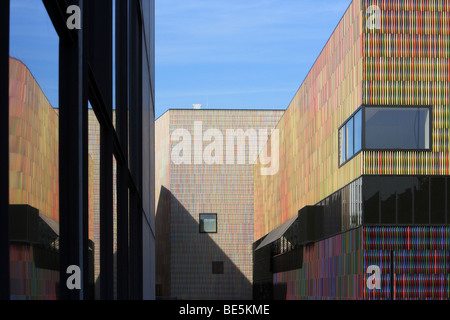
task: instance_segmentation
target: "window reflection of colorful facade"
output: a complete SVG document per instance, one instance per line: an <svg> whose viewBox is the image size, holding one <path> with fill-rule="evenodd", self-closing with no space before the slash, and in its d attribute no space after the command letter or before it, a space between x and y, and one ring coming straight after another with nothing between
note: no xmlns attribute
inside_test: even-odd
<svg viewBox="0 0 450 320"><path fill-rule="evenodd" d="M440 299L449 297L450 262L448 189L450 133L449 109L450 41L450 2L433 1L359 0L351 3L277 126L280 136L280 171L274 176L260 176L258 164L254 167L255 199L254 240L262 239L277 227L299 214L299 210L307 206L320 206L324 210L322 222L326 231L335 215L338 221L333 223L339 228L308 244L302 244L302 267L272 274L272 279L274 291L277 298L298 299L381 299ZM380 111L368 107L392 108L392 112L412 110L416 107L421 107L409 126L415 130L422 124L425 129L430 122L429 137L425 131L417 148L376 148L384 129L394 131L387 127L388 121L378 126L377 142L370 133L375 121L370 122L369 111ZM372 291L367 288L367 268L371 265L380 266L382 274L382 288ZM354 116L362 105L363 115L360 124L361 136L344 135L345 121L352 120L350 131L355 132ZM401 141L400 137L392 135L392 144ZM362 186L355 188L355 184L361 176ZM423 107L431 109L429 120ZM361 144L361 150L355 150L355 141ZM369 177L384 177L375 181Z"/></svg>

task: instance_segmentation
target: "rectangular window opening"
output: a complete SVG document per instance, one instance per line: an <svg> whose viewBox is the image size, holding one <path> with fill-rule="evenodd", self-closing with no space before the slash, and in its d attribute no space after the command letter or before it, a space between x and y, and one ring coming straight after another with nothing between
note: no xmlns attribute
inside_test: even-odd
<svg viewBox="0 0 450 320"><path fill-rule="evenodd" d="M213 261L212 264L212 274L224 274L224 265L223 261Z"/></svg>
<svg viewBox="0 0 450 320"><path fill-rule="evenodd" d="M431 144L430 123L431 111L429 107L390 107L382 106L380 107L365 107L364 131L365 135L365 143L364 148L370 150L429 150Z"/></svg>
<svg viewBox="0 0 450 320"><path fill-rule="evenodd" d="M217 233L217 214L200 214L199 217L199 232L202 233Z"/></svg>

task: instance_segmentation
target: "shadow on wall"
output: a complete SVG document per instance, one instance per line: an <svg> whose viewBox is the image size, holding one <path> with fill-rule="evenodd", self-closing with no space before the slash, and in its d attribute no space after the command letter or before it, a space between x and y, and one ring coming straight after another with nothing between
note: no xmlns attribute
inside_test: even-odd
<svg viewBox="0 0 450 320"><path fill-rule="evenodd" d="M219 300L223 299L236 300L248 300L252 298L252 284L239 269L233 261L218 245L208 233L199 233L199 225L192 215L167 188L161 187L156 216L156 294L158 299L198 299ZM240 244L234 243L232 235L221 234L220 221L220 215L227 213L217 212L218 218L218 234L214 236L221 237L228 239L226 245L230 247ZM244 255L238 253L237 258Z"/></svg>

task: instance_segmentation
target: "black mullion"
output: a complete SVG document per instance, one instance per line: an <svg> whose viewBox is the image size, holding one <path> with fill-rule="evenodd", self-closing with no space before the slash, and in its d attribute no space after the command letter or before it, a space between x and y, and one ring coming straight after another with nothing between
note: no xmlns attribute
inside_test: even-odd
<svg viewBox="0 0 450 320"><path fill-rule="evenodd" d="M129 270L128 263L129 250L128 245L128 210L129 206L128 199L128 171L126 166L118 162L117 171L117 239L118 243L117 254L117 298L120 300L128 299L128 284L129 286L128 274Z"/></svg>
<svg viewBox="0 0 450 320"><path fill-rule="evenodd" d="M413 186L411 186L412 196L412 223L410 224L414 225L415 223L415 189L417 189Z"/></svg>
<svg viewBox="0 0 450 320"><path fill-rule="evenodd" d="M0 300L10 300L10 267L9 244L9 40L10 24L9 20L10 12L10 0L0 2L0 99L1 110L0 119L0 189Z"/></svg>
<svg viewBox="0 0 450 320"><path fill-rule="evenodd" d="M137 0L131 0L129 4L128 18L129 26L128 32L129 54L128 58L129 62L128 78L129 98L129 121L133 124L129 129L129 152L131 180L137 190L131 193L130 206L130 283L131 289L129 298L138 300L142 298L142 211L142 202L138 200L142 189L142 121L142 96L140 88L142 85L141 41L142 41L139 15L138 13L139 5Z"/></svg>
<svg viewBox="0 0 450 320"><path fill-rule="evenodd" d="M398 201L399 203L399 197L398 190L396 187L395 192L395 224L397 225L399 224L398 220L399 210L399 206Z"/></svg>
<svg viewBox="0 0 450 320"><path fill-rule="evenodd" d="M85 2L81 0L72 2L81 6L83 29L76 32L83 38L65 37L60 39L59 61L60 59L59 80L59 175L60 189L59 193L60 205L60 298L66 300L77 300L85 298L88 293L87 283L89 274L87 268L88 246L85 238L87 234L85 229L87 224L88 192L87 170L88 148L86 141L88 133L87 114L87 75L86 71L87 59L87 42L86 25L89 10L84 10ZM68 276L66 269L72 265L80 266L82 277L82 291L68 289L66 283Z"/></svg>

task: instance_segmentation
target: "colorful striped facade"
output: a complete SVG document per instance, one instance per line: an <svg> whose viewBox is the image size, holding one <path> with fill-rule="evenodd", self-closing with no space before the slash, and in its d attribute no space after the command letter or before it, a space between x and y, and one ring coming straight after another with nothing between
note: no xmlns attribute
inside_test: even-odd
<svg viewBox="0 0 450 320"><path fill-rule="evenodd" d="M275 288L283 287L281 298L296 299L444 299L449 297L449 240L448 227L449 219L448 188L450 140L450 1L394 0L355 0L350 5L276 127L280 136L280 165L278 174L271 176L259 175L260 165L254 165L255 240L264 238L273 230L297 215L304 206L323 206L335 194L364 176L407 177L442 177L445 199L437 206L432 203L432 186L429 192L430 221L424 224L412 221L402 225L398 217L392 224L383 222L385 214L380 195L380 221L367 223L364 177L359 200L342 203L342 211L346 205L359 207L362 213L359 223L353 224L342 218L342 225L338 233L303 246L303 267L273 274L274 297L281 297ZM431 106L431 150L362 150L344 164L339 163L339 128L362 106ZM372 265L380 266L382 272L381 289L369 290L366 284L368 277L367 268ZM434 210L442 211L442 219L433 223ZM393 206L399 206L399 191L394 191ZM414 192L420 194L420 186L415 186ZM420 203L414 210L421 210Z"/></svg>
<svg viewBox="0 0 450 320"><path fill-rule="evenodd" d="M155 162L156 190L156 205L157 269L156 273L157 295L161 297L183 299L234 299L243 300L252 298L253 191L253 175L252 166L249 162L249 155L257 150L258 146L245 140L245 164L227 164L225 160L226 154L225 145L227 130L272 130L284 111L262 110L169 110L156 121ZM207 142L205 133L210 129L223 135L223 163L208 164L201 157L212 141ZM183 129L190 133L192 162L178 164L172 161L174 149L180 142L172 137L177 129ZM217 214L217 233L203 233L199 231L200 215L204 213ZM195 135L194 123L201 123L202 131L200 136ZM195 153L195 145L203 139L200 157ZM232 152L237 154L238 142ZM222 152L216 149L216 155ZM216 269L217 264L223 266Z"/></svg>

